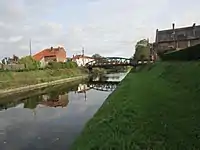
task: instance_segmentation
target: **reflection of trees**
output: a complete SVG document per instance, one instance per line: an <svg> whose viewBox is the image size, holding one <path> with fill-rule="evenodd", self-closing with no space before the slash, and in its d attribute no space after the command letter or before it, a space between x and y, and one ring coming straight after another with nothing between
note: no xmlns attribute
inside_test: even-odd
<svg viewBox="0 0 200 150"><path fill-rule="evenodd" d="M29 98L22 97L19 95L17 96L17 100L13 100L15 99L15 97L11 97L9 98L10 100L8 102L8 98L4 98L4 100L1 100L0 103L0 110L9 108L14 107L21 103L24 103L24 108L35 109L39 103L40 105L41 103L41 102L45 101L44 97L42 96L46 95L48 98L47 97L48 106L52 106L53 107L57 105L58 106L64 106L66 107L68 103L68 94L66 94L70 91L76 91L78 88L78 83L68 83L68 85L62 86L56 86L51 88L41 89L34 93L34 95L31 93L25 95ZM31 95L32 94L32 96L28 97L29 94ZM47 94L44 94L45 92ZM41 94L42 92L43 94Z"/></svg>
<svg viewBox="0 0 200 150"><path fill-rule="evenodd" d="M0 110L8 109L9 108L14 107L20 103L12 102L4 103L6 102L0 104Z"/></svg>
<svg viewBox="0 0 200 150"><path fill-rule="evenodd" d="M39 95L35 95L37 96L33 96L29 98L24 101L24 108L35 109L40 101L42 101L42 97Z"/></svg>

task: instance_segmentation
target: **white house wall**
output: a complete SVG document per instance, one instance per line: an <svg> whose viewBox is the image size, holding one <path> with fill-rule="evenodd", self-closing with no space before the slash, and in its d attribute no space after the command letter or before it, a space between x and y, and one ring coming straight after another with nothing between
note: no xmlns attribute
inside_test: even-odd
<svg viewBox="0 0 200 150"><path fill-rule="evenodd" d="M75 62L76 62L78 66L84 66L89 62L94 60L95 59L85 58L78 58L80 59L76 59Z"/></svg>
<svg viewBox="0 0 200 150"><path fill-rule="evenodd" d="M44 68L46 65L46 63L43 57L40 61L40 67Z"/></svg>

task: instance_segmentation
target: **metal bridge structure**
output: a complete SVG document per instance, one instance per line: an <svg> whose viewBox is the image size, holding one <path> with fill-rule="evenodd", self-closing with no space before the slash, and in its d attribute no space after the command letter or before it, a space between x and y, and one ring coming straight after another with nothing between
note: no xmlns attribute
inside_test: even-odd
<svg viewBox="0 0 200 150"><path fill-rule="evenodd" d="M100 91L110 92L114 91L119 83L120 82L116 82L102 81L104 82L100 81L91 81L93 82L89 82L88 85L89 88L92 89Z"/></svg>
<svg viewBox="0 0 200 150"><path fill-rule="evenodd" d="M99 58L87 63L85 66L90 69L91 68L102 68L116 66L134 66L135 64L133 60L133 59L124 58L120 57L101 57L103 58Z"/></svg>

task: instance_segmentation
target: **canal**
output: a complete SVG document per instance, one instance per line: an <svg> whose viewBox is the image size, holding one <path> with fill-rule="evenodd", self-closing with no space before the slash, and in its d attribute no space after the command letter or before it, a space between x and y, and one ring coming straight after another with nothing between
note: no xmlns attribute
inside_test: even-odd
<svg viewBox="0 0 200 150"><path fill-rule="evenodd" d="M88 82L84 81L80 82L67 83L66 85L62 85L45 89L42 89L23 94L0 98L0 150L33 150L37 149L46 150L67 150L81 132L84 127L86 123L97 111L101 106L106 99L113 91L116 87L119 82L125 77L126 73L122 73L118 74L111 74L104 76L103 81L98 79Z"/></svg>

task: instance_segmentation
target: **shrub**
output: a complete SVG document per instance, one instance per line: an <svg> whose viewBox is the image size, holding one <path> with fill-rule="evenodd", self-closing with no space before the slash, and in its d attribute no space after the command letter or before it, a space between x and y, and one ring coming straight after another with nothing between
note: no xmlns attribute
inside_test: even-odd
<svg viewBox="0 0 200 150"><path fill-rule="evenodd" d="M66 69L76 68L77 66L76 62L69 61L67 62L50 62L47 66L48 69L65 69L68 68Z"/></svg>
<svg viewBox="0 0 200 150"><path fill-rule="evenodd" d="M24 64L26 69L31 70L36 70L40 68L40 62L35 60L30 56L25 56L27 57L22 57L19 61L20 64Z"/></svg>
<svg viewBox="0 0 200 150"><path fill-rule="evenodd" d="M182 50L170 52L162 54L159 54L160 58L165 61L166 60L174 60L185 61L196 60L200 59L200 44L193 46Z"/></svg>

